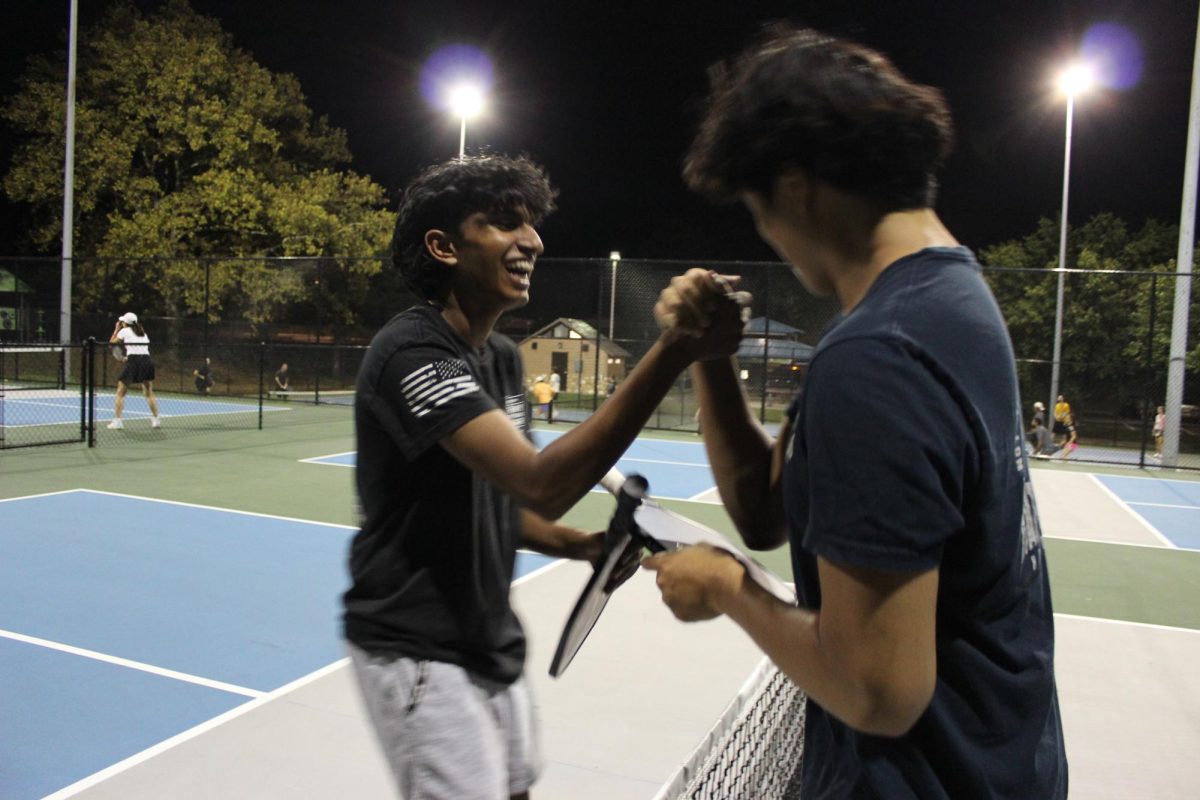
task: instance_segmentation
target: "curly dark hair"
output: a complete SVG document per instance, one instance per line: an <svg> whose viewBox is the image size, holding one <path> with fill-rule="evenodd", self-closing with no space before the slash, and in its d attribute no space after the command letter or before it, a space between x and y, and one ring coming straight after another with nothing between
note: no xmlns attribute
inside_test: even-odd
<svg viewBox="0 0 1200 800"><path fill-rule="evenodd" d="M457 236L461 223L470 215L481 212L497 216L519 210L535 226L556 208L557 191L552 187L544 170L524 155L517 157L489 154L463 157L427 167L408 185L403 194L391 246L392 260L409 286L421 298L436 301L444 300L448 287L448 271L428 253L424 243L425 232L436 228Z"/></svg>
<svg viewBox="0 0 1200 800"><path fill-rule="evenodd" d="M954 146L953 120L939 90L910 81L883 55L867 47L802 28L777 23L768 27L762 39L735 59L714 66L706 115L684 162L684 177L690 187L709 198L724 203L749 190L771 197L777 177L796 167L814 178L875 201L885 211L933 206L937 186L935 176Z"/></svg>

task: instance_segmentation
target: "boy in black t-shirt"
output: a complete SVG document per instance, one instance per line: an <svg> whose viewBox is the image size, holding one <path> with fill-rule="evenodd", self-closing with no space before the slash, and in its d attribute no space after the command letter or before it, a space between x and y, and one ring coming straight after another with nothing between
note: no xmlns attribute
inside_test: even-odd
<svg viewBox="0 0 1200 800"><path fill-rule="evenodd" d="M689 185L718 200L743 200L762 235L814 294L835 296L843 310L823 335L777 441L747 413L732 362L709 360L693 367L704 435L722 499L747 543L763 550L789 541L800 607L785 605L748 580L742 567L721 551L700 547L649 557L665 601L682 620L727 614L808 694L801 794L807 798L993 798L1057 800L1066 796L1067 770L1053 666L1054 630L1046 561L1028 470L1014 360L1003 319L970 251L960 246L932 209L937 171L950 149L953 128L941 93L909 81L880 53L812 31L779 28L717 75L709 110L684 166ZM703 273L694 270L663 293L657 311L664 330L685 330L699 319L690 309L711 291Z"/></svg>
<svg viewBox="0 0 1200 800"><path fill-rule="evenodd" d="M541 169L525 158L465 157L428 168L407 188L400 207L392 248L394 263L423 302L397 315L376 334L360 369L356 390L357 487L364 520L350 550L351 587L344 596L344 629L368 710L404 797L524 797L540 769L530 700L524 679L525 639L508 598L518 544L557 556L597 562L603 551L603 533L589 533L554 522L594 485L626 449L678 375L694 358L735 353L741 337L741 308L715 290L706 303L710 323L699 338L665 332L613 396L593 416L539 452L529 441L530 414L517 347L492 329L501 313L527 304L536 261L544 248L535 227L554 207L555 193ZM707 275L714 288L725 279Z"/></svg>

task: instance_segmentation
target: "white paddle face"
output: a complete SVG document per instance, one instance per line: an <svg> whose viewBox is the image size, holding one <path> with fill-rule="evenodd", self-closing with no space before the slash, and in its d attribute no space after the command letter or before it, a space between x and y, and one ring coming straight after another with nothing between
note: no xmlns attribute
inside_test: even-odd
<svg viewBox="0 0 1200 800"><path fill-rule="evenodd" d="M634 511L634 518L640 528L671 549L699 544L707 544L727 551L743 565L752 579L773 595L787 603L794 604L796 600L794 591L775 575L764 568L748 555L739 550L725 537L714 530L664 508L648 498Z"/></svg>
<svg viewBox="0 0 1200 800"><path fill-rule="evenodd" d="M632 544L633 535L623 531L617 541L605 544L610 548L604 560L592 573L566 622L548 673L556 678L563 674L592 630L616 586L610 586L610 581L625 550ZM614 468L602 480L602 485L618 497L625 480L624 475Z"/></svg>

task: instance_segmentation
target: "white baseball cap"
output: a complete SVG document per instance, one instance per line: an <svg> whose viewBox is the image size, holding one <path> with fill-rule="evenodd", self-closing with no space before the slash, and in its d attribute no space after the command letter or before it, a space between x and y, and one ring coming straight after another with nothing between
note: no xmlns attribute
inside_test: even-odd
<svg viewBox="0 0 1200 800"><path fill-rule="evenodd" d="M136 314L132 312L127 312L119 317L119 321L132 325L138 322L138 318Z"/></svg>

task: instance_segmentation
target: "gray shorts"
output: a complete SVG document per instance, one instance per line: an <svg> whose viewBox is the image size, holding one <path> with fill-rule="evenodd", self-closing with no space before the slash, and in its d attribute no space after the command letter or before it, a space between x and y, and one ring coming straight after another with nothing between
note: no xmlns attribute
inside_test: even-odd
<svg viewBox="0 0 1200 800"><path fill-rule="evenodd" d="M503 800L528 790L542 771L531 695L523 676L511 685L490 681L449 663L372 656L351 644L347 644L370 718L405 800L449 799Z"/></svg>

